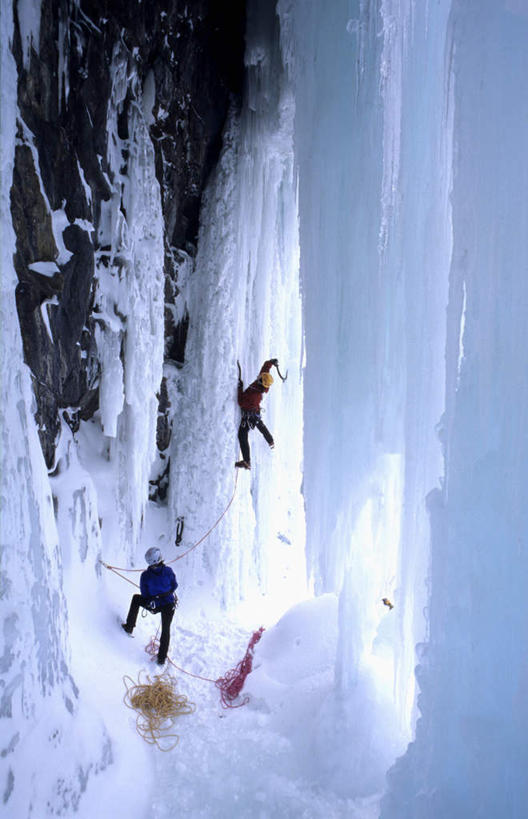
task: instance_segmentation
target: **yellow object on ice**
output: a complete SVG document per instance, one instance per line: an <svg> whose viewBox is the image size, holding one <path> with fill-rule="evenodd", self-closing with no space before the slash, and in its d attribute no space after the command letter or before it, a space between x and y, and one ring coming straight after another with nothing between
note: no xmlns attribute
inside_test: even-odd
<svg viewBox="0 0 528 819"><path fill-rule="evenodd" d="M122 678L126 688L124 699L126 706L137 712L136 724L137 730L144 740L150 744L154 744L162 751L170 751L178 744L179 736L172 732L176 719L182 715L193 713L196 706L176 690L176 680L167 671L160 675L156 675L152 678L146 673L146 681L141 681L141 671L137 683L130 677L126 675Z"/></svg>
<svg viewBox="0 0 528 819"><path fill-rule="evenodd" d="M384 597L383 599L382 597L382 601L389 609L393 609L394 607L390 600L388 598Z"/></svg>

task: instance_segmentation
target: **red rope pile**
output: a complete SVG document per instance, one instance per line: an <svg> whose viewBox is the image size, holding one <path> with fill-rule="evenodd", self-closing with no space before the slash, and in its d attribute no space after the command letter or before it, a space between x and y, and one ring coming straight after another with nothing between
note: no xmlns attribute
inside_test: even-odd
<svg viewBox="0 0 528 819"><path fill-rule="evenodd" d="M233 702L241 692L248 674L252 671L252 665L254 649L256 644L260 639L264 629L262 626L259 630L254 633L250 641L245 655L235 668L227 672L225 676L217 679L215 683L220 692L221 701L223 708L235 708L243 706L249 702L249 697L245 696L243 701L236 705Z"/></svg>
<svg viewBox="0 0 528 819"><path fill-rule="evenodd" d="M220 692L221 703L223 708L236 708L241 707L249 702L249 697L245 696L242 702L233 705L233 701L241 694L246 678L252 670L254 649L265 629L262 627L253 634L244 657L235 668L230 670L222 677L215 680L191 673L178 666L169 658L169 662L178 670L187 675L195 678L214 683ZM159 641L156 634L145 647L146 652L154 660L157 654L159 646Z"/></svg>

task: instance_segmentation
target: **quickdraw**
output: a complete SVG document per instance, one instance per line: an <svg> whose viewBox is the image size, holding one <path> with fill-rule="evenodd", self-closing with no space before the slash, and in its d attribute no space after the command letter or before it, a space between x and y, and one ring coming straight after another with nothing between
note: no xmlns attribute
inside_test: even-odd
<svg viewBox="0 0 528 819"><path fill-rule="evenodd" d="M227 512L233 502L236 493L238 477L238 472L235 476L235 483L232 496L223 512L205 534L195 543L189 548L171 560L165 561L167 565L176 562L186 556L195 549L207 538L220 522ZM120 574L120 572L137 573L141 573L145 569L137 569L115 566L108 564L99 557L98 562L102 564L106 568L136 586L137 584Z"/></svg>
<svg viewBox="0 0 528 819"><path fill-rule="evenodd" d="M184 516L180 516L176 518L176 529L175 546L177 547L181 544L184 528Z"/></svg>

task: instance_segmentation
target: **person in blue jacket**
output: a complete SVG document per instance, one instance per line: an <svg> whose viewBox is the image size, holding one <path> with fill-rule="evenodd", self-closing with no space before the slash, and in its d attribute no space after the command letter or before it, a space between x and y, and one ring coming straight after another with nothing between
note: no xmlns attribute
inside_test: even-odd
<svg viewBox="0 0 528 819"><path fill-rule="evenodd" d="M126 621L122 626L123 630L128 634L132 634L137 618L140 606L153 613L161 613L161 633L157 658L157 664L161 666L165 663L170 643L170 628L176 605L175 591L178 586L175 574L172 569L164 564L160 548L152 547L144 554L148 567L140 576L140 594L133 595Z"/></svg>

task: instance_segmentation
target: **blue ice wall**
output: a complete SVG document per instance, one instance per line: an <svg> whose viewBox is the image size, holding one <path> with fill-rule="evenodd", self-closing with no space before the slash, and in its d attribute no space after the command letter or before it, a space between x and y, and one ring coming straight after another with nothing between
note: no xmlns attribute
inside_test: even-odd
<svg viewBox="0 0 528 819"><path fill-rule="evenodd" d="M445 34L450 4L418 5L408 2L341 2L323 10L318 2L295 3L296 143L299 179L300 247L306 338L305 406L305 493L309 566L318 591L338 591L341 597L340 649L336 669L337 688L351 696L362 667L382 652L385 662L383 676L404 727L410 731L413 715L415 643L423 638L429 556L429 527L424 497L439 484L443 467L436 427L444 408L446 326L445 321L452 239L449 195L452 157L450 92L445 80ZM386 595L397 603L389 621L380 599Z"/></svg>
<svg viewBox="0 0 528 819"><path fill-rule="evenodd" d="M304 487L307 509L308 534L307 551L318 591L335 590L341 570L331 536L337 526L340 510L351 502L357 512L361 505L362 485L372 465L377 434L375 396L380 351L371 317L379 311L382 294L378 274L378 240L382 167L382 116L379 93L379 66L381 43L376 30L379 20L358 3L335 2L322 9L320 2L295 3L296 95L296 147L299 177L300 247L306 345L305 413L305 468ZM357 6L353 20L349 6Z"/></svg>
<svg viewBox="0 0 528 819"><path fill-rule="evenodd" d="M527 609L523 587L527 573L525 497L527 461L525 352L526 348L528 123L527 70L528 8L522 0L416 3L411 0L337 2L328 7L310 0L293 3L296 84L296 149L299 177L300 250L306 338L305 403L305 494L309 566L318 591L337 590L340 595L340 634L336 676L336 700L352 703L368 660L391 657L395 704L404 725L412 729L413 665L418 662L418 722L416 740L391 772L383 817L522 816L527 794L526 771ZM390 629L375 605L384 586L396 602ZM352 718L349 731L339 731L344 751L353 741Z"/></svg>
<svg viewBox="0 0 528 819"><path fill-rule="evenodd" d="M522 2L455 2L452 6L447 49L453 55L449 79L453 86L455 151L453 169L452 207L454 244L447 315L447 387L443 434L445 449L445 482L430 498L432 541L430 637L418 670L421 715L415 741L391 773L382 817L517 817L526 816L528 744L526 740L528 673L527 603L524 588L528 569L526 488L528 475L527 390L524 361L527 347L528 251L527 247L528 113L527 80L528 8Z"/></svg>

